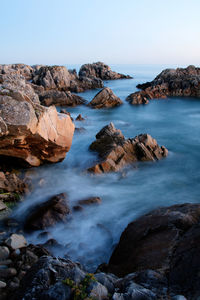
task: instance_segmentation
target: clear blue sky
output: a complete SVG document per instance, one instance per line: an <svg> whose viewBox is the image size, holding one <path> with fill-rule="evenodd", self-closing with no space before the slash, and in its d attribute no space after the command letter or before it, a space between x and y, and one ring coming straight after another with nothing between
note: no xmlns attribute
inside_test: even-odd
<svg viewBox="0 0 200 300"><path fill-rule="evenodd" d="M147 64L177 64L186 65L191 64L200 65L200 0L74 0L0 0L0 34L1 38L0 53L0 63L8 63L21 62L29 64L77 64L97 61L101 60L107 63L117 63L126 64L130 63Z"/></svg>

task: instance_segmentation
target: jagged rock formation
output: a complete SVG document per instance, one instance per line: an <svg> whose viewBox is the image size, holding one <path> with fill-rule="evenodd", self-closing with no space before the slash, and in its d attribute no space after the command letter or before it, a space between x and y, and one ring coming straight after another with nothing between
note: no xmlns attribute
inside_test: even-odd
<svg viewBox="0 0 200 300"><path fill-rule="evenodd" d="M56 106L75 106L85 104L86 102L83 98L79 96L68 91L68 92L53 90L47 90L49 91L44 91L40 93L40 101L42 105L47 106L55 105Z"/></svg>
<svg viewBox="0 0 200 300"><path fill-rule="evenodd" d="M116 129L112 123L104 127L96 136L96 140L90 146L90 150L98 152L99 158L100 161L96 163L93 167L89 168L88 171L94 173L99 173L114 172L118 171L125 166L129 164L133 163L137 161L154 161L159 160L167 156L168 152L166 148L163 146L160 147L155 140L150 135L146 134L142 134L131 139L125 139L121 131Z"/></svg>
<svg viewBox="0 0 200 300"><path fill-rule="evenodd" d="M157 98L163 98L176 96L191 97L200 97L200 68L196 68L195 66L188 66L187 68L167 69L161 72L153 81L138 85L137 87L143 91L130 94L126 99L132 104L147 104L149 100Z"/></svg>
<svg viewBox="0 0 200 300"><path fill-rule="evenodd" d="M128 75L121 74L116 72L112 71L110 67L102 62L97 62L95 63L82 65L79 72L79 76L94 78L94 77L99 78L103 80L107 80L124 79L128 79L133 78Z"/></svg>
<svg viewBox="0 0 200 300"><path fill-rule="evenodd" d="M113 91L109 88L105 88L98 93L97 94L88 105L93 108L99 109L102 108L109 108L121 105L122 104L123 104L122 100L113 93Z"/></svg>
<svg viewBox="0 0 200 300"><path fill-rule="evenodd" d="M70 148L74 131L74 125L69 116L63 114L57 113L56 108L52 106L53 107L46 108L40 105L38 96L34 91L29 83L26 82L24 78L16 74L0 75L0 155L18 158L32 166L37 166L45 162L58 162L65 158L66 153Z"/></svg>

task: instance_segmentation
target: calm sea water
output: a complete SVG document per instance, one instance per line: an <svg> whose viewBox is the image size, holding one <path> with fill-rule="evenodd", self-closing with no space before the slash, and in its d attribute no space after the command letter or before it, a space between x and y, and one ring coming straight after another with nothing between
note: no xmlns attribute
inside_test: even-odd
<svg viewBox="0 0 200 300"><path fill-rule="evenodd" d="M108 81L104 84L110 88L125 102L121 107L110 109L94 110L84 106L68 109L75 118L80 112L87 120L83 122L76 122L76 127L83 127L87 130L81 134L75 134L70 152L62 163L30 169L30 173L35 187L33 191L17 209L15 213L19 218L24 217L34 204L44 201L50 196L62 192L67 192L71 207L75 204L77 200L90 196L98 196L102 198L102 205L88 207L82 212L74 213L71 221L66 224L59 224L49 230L53 238L66 247L61 251L55 249L55 254L61 256L68 255L74 260L80 261L92 270L101 263L108 261L110 255L122 232L129 222L149 211L160 206L167 206L186 202L199 203L200 185L200 100L189 98L171 98L163 100L154 100L145 106L131 106L124 100L130 93L136 91L136 85L154 78L166 66L111 66L114 70L128 74L133 75L135 79L127 80ZM154 163L140 163L134 168L128 168L125 173L107 174L100 176L92 176L84 172L95 158L94 154L88 151L88 147L95 138L96 133L104 126L113 122L117 129L121 129L126 138L133 137L141 133L148 133L154 137L160 145L167 146L170 155L164 160ZM80 94L89 102L98 91L94 90ZM27 236L29 242L43 242L37 237L38 233ZM45 183L40 187L38 183L43 178Z"/></svg>

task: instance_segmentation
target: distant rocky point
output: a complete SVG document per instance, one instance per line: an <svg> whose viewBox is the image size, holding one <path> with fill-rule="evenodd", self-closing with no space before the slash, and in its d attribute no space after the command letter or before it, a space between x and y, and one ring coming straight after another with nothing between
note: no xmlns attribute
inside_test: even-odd
<svg viewBox="0 0 200 300"><path fill-rule="evenodd" d="M152 99L159 98L163 98L176 96L187 97L200 97L200 68L193 66L188 66L187 68L167 69L161 72L153 81L144 83L145 84L139 84L137 87L143 91L136 92L131 94L127 97L127 101L131 104L146 104Z"/></svg>
<svg viewBox="0 0 200 300"><path fill-rule="evenodd" d="M112 71L110 67L102 62L98 62L90 64L85 64L80 68L79 75L81 77L85 77L92 78L96 77L101 79L104 80L108 80L125 79L129 79L133 78L131 76L122 74Z"/></svg>

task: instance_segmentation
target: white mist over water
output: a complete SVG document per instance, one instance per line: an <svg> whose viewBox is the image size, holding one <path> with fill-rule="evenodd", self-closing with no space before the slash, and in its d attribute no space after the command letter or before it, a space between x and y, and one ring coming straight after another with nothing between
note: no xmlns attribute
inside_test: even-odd
<svg viewBox="0 0 200 300"><path fill-rule="evenodd" d="M100 263L108 261L113 248L118 241L121 233L128 224L137 217L159 206L167 206L175 204L189 202L198 203L200 188L200 141L199 137L200 127L200 100L188 98L174 98L158 100L152 100L149 105L131 106L124 100L128 95L136 90L136 85L152 79L161 71L163 67L148 68L146 73L144 67L129 66L128 70L113 65L112 69L127 74L133 75L135 79L127 80L106 81L105 85L110 87L124 102L122 106L112 109L94 110L85 106L68 109L74 118L80 113L87 119L82 122L76 122L76 127L83 127L87 130L82 133L75 133L71 149L62 163L30 169L32 181L35 186L34 190L15 211L15 215L23 219L34 205L47 200L51 196L65 191L68 195L69 203L72 208L79 200L89 196L98 196L102 198L102 204L85 207L84 211L73 213L71 220L65 224L60 224L48 229L52 237L65 247L61 250L55 250L55 254L61 256L68 255L74 260L80 261L90 269L97 267ZM96 157L88 148L98 131L110 122L114 123L116 128L121 129L126 138L133 137L141 133L148 133L156 139L159 145L165 145L169 150L169 156L161 161L154 163L139 163L134 167L129 167L123 172L98 176L92 176L85 171ZM38 232L27 236L28 242L43 242L38 237ZM96 90L80 94L89 102L97 92ZM46 183L42 186L37 185L41 178Z"/></svg>

